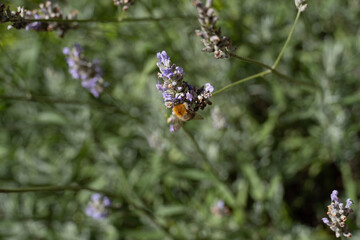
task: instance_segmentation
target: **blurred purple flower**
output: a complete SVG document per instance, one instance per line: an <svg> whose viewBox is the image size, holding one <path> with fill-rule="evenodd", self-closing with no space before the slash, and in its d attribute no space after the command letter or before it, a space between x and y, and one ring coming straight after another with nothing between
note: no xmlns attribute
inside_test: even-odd
<svg viewBox="0 0 360 240"><path fill-rule="evenodd" d="M106 218L108 215L108 210L107 208L111 206L111 202L108 197L102 195L98 193L91 195L91 200L88 204L86 208L86 215L93 218L98 220L101 219Z"/></svg>
<svg viewBox="0 0 360 240"><path fill-rule="evenodd" d="M87 89L95 98L99 98L100 94L108 84L102 79L103 73L102 69L99 67L99 63L96 58L92 63L85 58L83 54L83 48L77 43L75 43L73 48L71 49L66 46L63 50L63 54L67 56L66 60L68 64L69 68L69 72L74 79L81 79L83 87Z"/></svg>
<svg viewBox="0 0 360 240"><path fill-rule="evenodd" d="M333 190L330 196L331 197L331 201L335 202L339 202L338 195L338 191L337 190Z"/></svg>

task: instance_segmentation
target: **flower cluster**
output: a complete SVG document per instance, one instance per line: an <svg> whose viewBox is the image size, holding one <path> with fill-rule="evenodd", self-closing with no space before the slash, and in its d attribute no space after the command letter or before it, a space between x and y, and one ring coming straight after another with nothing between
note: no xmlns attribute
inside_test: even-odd
<svg viewBox="0 0 360 240"><path fill-rule="evenodd" d="M59 5L55 4L53 5L49 0L44 4L40 4L38 9L31 11L26 11L25 19L62 19L67 20L76 19L77 15L77 11L74 11L66 16L64 16ZM32 29L38 31L52 31L56 30L59 31L59 34L62 38L69 29L73 29L77 27L77 23L73 23L61 22L53 21L55 22L32 22L26 25L26 30Z"/></svg>
<svg viewBox="0 0 360 240"><path fill-rule="evenodd" d="M103 196L100 194L96 193L91 196L91 200L88 204L86 208L86 215L95 219L102 219L107 217L109 212L108 213L108 208L111 206L111 202L108 197L104 196Z"/></svg>
<svg viewBox="0 0 360 240"><path fill-rule="evenodd" d="M128 10L129 6L133 5L134 4L134 0L113 0L114 4L114 5L118 6L120 6L118 5L123 6L122 9L124 11Z"/></svg>
<svg viewBox="0 0 360 240"><path fill-rule="evenodd" d="M13 23L7 28L9 28L13 27L17 29L25 28L25 27L28 23L24 21L25 11L23 7L18 7L16 12L10 10L10 7L0 3L0 23L11 22Z"/></svg>
<svg viewBox="0 0 360 240"><path fill-rule="evenodd" d="M202 41L205 46L201 51L210 52L214 52L214 58L227 58L230 56L231 48L232 44L230 38L226 37L227 36L222 36L221 29L216 27L216 23L218 19L214 14L214 10L212 7L212 0L207 0L205 6L201 0L196 0L194 3L198 11L198 19L201 25L201 30L196 30L196 35L202 38Z"/></svg>
<svg viewBox="0 0 360 240"><path fill-rule="evenodd" d="M157 53L158 60L157 65L160 71L157 76L162 79L156 86L158 90L162 93L166 107L172 109L173 113L168 120L170 124L170 131L176 131L181 128L184 122L193 119L200 119L200 116L196 117L196 113L199 109L203 110L208 105L212 104L209 99L212 95L214 89L210 83L206 83L203 87L197 88L189 84L185 81L183 81L185 74L182 68L171 63L170 58L165 51Z"/></svg>
<svg viewBox="0 0 360 240"><path fill-rule="evenodd" d="M322 218L322 220L325 224L329 226L332 231L334 231L337 238L341 237L341 233L344 237L350 238L352 233L348 232L347 227L345 223L349 214L353 211L350 207L353 202L349 199L347 199L345 207L340 201L338 197L338 192L339 191L335 190L331 193L331 203L332 204L328 205L328 210L327 214L329 218Z"/></svg>
<svg viewBox="0 0 360 240"><path fill-rule="evenodd" d="M28 21L30 20L43 19L47 20L56 19L63 19L68 20L75 19L77 15L76 10L64 17L59 6L56 4L52 5L52 4L49 0L44 4L40 4L40 8L32 11L26 10L22 7L18 7L17 12L10 11L10 8L5 6L4 4L0 4L0 23L11 22L12 24L8 26L8 29L14 28L19 29L25 28L27 30L32 29L38 31L52 31L56 30L60 32L60 36L63 37L68 30L77 27L77 23L57 22L58 21L48 22L44 22Z"/></svg>
<svg viewBox="0 0 360 240"><path fill-rule="evenodd" d="M89 90L94 97L97 98L107 85L107 84L102 77L103 73L102 69L99 67L99 63L97 59L95 59L91 62L85 58L83 53L83 49L77 42L71 50L66 46L63 50L63 54L67 56L66 60L69 66L69 72L74 79L81 79L83 87Z"/></svg>
<svg viewBox="0 0 360 240"><path fill-rule="evenodd" d="M225 204L223 200L218 200L210 208L213 215L220 216L220 217L230 215L231 211L230 210Z"/></svg>

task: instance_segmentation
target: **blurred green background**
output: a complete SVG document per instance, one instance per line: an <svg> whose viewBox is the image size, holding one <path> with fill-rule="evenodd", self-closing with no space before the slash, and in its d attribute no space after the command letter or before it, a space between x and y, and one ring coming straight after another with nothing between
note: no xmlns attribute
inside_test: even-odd
<svg viewBox="0 0 360 240"><path fill-rule="evenodd" d="M205 120L188 122L185 127L199 145L201 152L186 132L170 133L166 120L170 112L165 109L161 95L155 87L157 81L156 52L165 50L175 64L184 68L186 81L197 86L210 82L217 90L233 82L263 70L261 67L233 59L215 59L211 53L203 53L201 40L193 33L199 26L196 17L197 12L191 1L139 0L124 13L110 1L79 0L75 1L58 1L65 13L77 9L79 19L107 19L121 16L132 17L194 16L175 20L114 23L81 23L77 30L70 30L62 40L56 33L38 33L34 31L7 29L7 24L0 24L0 188L18 188L54 185L88 186L108 191L123 197L111 200L121 205L107 219L99 221L86 217L84 210L92 193L88 191L71 191L0 194L0 239L9 239L276 239L335 239L334 235L320 220L325 217L332 189L339 190L341 199L351 198L355 203L355 213L348 221L354 239L360 239L360 219L355 217L360 210L357 206L360 176L360 106L360 2L356 0L310 1L307 10L302 14L289 45L277 69L299 81L318 85L319 89L310 89L271 75L238 85L212 97L213 104L201 113ZM213 0L223 34L231 38L238 55L256 59L270 65L274 62L289 32L297 12L293 1L227 0ZM75 42L83 45L87 59L97 58L104 71L104 79L111 84L105 93L97 100L71 77L62 51L63 47L72 47ZM213 215L210 210L215 201L222 199L231 210L231 215L221 217ZM145 214L125 202L143 203L153 214L154 219L169 232L164 232ZM217 106L227 123L225 128L215 129L211 113ZM41 1L15 1L10 5L14 11L19 4L27 9L36 9ZM205 159L211 164L218 179L208 170ZM31 95L39 101L25 100Z"/></svg>

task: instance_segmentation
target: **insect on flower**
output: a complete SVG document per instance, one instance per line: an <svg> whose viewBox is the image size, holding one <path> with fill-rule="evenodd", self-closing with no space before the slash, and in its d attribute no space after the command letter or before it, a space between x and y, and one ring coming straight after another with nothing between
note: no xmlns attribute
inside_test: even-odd
<svg viewBox="0 0 360 240"><path fill-rule="evenodd" d="M190 109L188 103L184 102L184 103L174 106L172 110L176 117L177 118L182 121L184 122L192 120L192 119L197 120L202 120L203 118L203 117Z"/></svg>
<svg viewBox="0 0 360 240"><path fill-rule="evenodd" d="M165 106L172 109L172 115L166 120L170 125L170 132L176 132L181 128L185 122L197 119L199 120L204 118L195 112L201 109L202 111L208 105L212 104L209 99L212 95L214 88L210 83L207 83L203 86L199 88L195 87L183 80L185 74L182 68L171 63L170 58L165 51L157 53L158 60L157 65L160 71L157 76L163 80L158 82L156 85L157 89L161 92L164 99Z"/></svg>

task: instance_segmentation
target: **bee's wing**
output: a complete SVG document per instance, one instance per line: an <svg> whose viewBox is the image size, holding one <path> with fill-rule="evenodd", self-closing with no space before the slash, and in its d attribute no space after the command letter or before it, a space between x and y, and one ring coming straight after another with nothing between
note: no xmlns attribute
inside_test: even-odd
<svg viewBox="0 0 360 240"><path fill-rule="evenodd" d="M203 120L203 117L199 114L195 113L195 115L193 119L196 120Z"/></svg>

